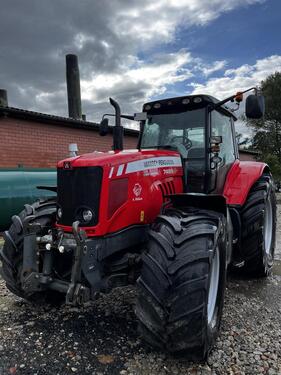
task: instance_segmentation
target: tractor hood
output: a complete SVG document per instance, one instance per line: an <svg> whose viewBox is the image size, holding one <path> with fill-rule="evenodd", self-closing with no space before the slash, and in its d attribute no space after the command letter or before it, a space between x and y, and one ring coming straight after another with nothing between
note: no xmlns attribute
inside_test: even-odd
<svg viewBox="0 0 281 375"><path fill-rule="evenodd" d="M62 160L63 161L58 162L57 168L74 168L78 167L101 166L99 167L107 166L109 167L144 160L146 160L146 164L147 168L168 167L177 167L181 166L181 160L180 155L177 151L163 150L152 149L146 150L142 150L132 149L130 150L117 151L101 152L95 152L83 155Z"/></svg>

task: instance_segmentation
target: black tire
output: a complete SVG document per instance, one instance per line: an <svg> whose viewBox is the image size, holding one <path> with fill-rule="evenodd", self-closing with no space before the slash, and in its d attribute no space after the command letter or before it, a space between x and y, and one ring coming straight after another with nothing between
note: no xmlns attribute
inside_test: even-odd
<svg viewBox="0 0 281 375"><path fill-rule="evenodd" d="M3 248L0 253L0 259L2 262L2 266L0 270L1 275L6 282L6 286L12 293L33 303L48 303L53 304L60 303L63 299L63 295L59 293L50 290L28 294L22 289L20 279L20 274L22 266L23 250L23 233L22 222L28 215L34 215L33 221L40 223L42 227L42 231L37 235L42 236L47 234L55 220L56 206L56 201L53 199L49 199L44 201L37 201L31 205L25 205L25 209L17 216L13 217L12 224L7 232L5 232L3 236L5 241Z"/></svg>
<svg viewBox="0 0 281 375"><path fill-rule="evenodd" d="M268 276L272 269L275 249L276 225L276 198L272 178L269 173L265 173L253 186L249 193L245 204L241 212L241 223L242 227L241 240L241 253L244 261L244 265L240 271L245 275L255 277L263 277Z"/></svg>
<svg viewBox="0 0 281 375"><path fill-rule="evenodd" d="M139 291L136 306L136 314L139 320L139 329L144 340L150 345L172 353L182 355L191 360L202 360L206 359L218 333L222 314L226 277L226 221L223 215L212 211L192 209L181 210L169 209L165 214L158 217L151 230L147 250L143 257L143 264L140 278L138 280L138 287ZM214 301L214 310L210 320L208 314L208 299L211 282L211 271L216 260L219 264L217 291Z"/></svg>

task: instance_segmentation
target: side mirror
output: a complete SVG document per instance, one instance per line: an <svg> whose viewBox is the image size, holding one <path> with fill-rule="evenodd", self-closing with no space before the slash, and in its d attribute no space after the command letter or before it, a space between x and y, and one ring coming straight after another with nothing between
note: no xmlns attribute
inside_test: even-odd
<svg viewBox="0 0 281 375"><path fill-rule="evenodd" d="M259 119L263 117L265 112L265 103L264 96L260 95L256 95L252 94L247 97L246 102L246 117L250 119Z"/></svg>
<svg viewBox="0 0 281 375"><path fill-rule="evenodd" d="M103 118L101 122L99 128L99 134L100 136L104 136L108 134L109 128L109 124L108 126L109 121L108 118Z"/></svg>

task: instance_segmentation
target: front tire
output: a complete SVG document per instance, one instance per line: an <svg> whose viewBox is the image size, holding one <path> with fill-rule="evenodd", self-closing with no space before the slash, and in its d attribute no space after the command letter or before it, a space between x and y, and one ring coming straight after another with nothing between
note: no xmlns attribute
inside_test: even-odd
<svg viewBox="0 0 281 375"><path fill-rule="evenodd" d="M53 199L49 199L45 201L37 201L31 205L25 205L25 209L17 216L13 217L13 222L8 231L5 232L3 236L5 240L4 246L0 253L0 259L2 262L2 267L0 267L0 273L6 283L6 287L14 294L31 302L40 304L43 303L57 304L63 302L63 295L55 291L48 290L40 292L36 292L27 294L22 288L20 279L23 259L23 248L24 236L22 223L26 217L31 215L35 217L32 221L41 224L42 231L38 232L38 236L42 236L48 233L48 231L53 225L55 220L56 206L56 201Z"/></svg>
<svg viewBox="0 0 281 375"><path fill-rule="evenodd" d="M147 250L143 257L143 265L140 277L138 281L139 292L136 307L136 314L139 320L139 327L143 338L148 344L168 351L175 354L184 354L188 359L197 360L206 359L219 330L222 312L226 279L226 221L222 214L205 210L187 209L183 211L172 209L157 218L150 232L150 238Z"/></svg>
<svg viewBox="0 0 281 375"><path fill-rule="evenodd" d="M244 261L244 265L241 270L244 275L255 277L265 277L271 273L273 263L275 247L276 225L276 200L272 178L270 174L266 173L261 176L261 177L254 185L251 190L244 206L241 212L242 234L241 239L241 251Z"/></svg>

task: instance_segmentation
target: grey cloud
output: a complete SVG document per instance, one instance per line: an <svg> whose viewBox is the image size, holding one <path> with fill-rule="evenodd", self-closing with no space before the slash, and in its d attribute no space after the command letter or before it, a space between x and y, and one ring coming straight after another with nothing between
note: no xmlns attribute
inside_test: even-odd
<svg viewBox="0 0 281 375"><path fill-rule="evenodd" d="M31 0L5 1L1 0L0 31L1 38L0 45L0 86L8 90L10 104L16 106L29 109L46 110L60 114L66 114L66 101L45 98L49 102L44 105L35 102L35 95L41 92L56 93L65 82L65 67L64 55L68 53L78 53L80 62L81 78L86 78L91 73L120 71L129 53L135 53L135 48L112 31L112 22L115 10L121 4L117 1L69 1L57 0L45 1ZM79 34L87 40L80 46L75 42ZM122 2L123 7L128 6L130 2ZM57 103L63 105L63 110ZM107 44L108 48L103 43Z"/></svg>
<svg viewBox="0 0 281 375"><path fill-rule="evenodd" d="M182 11L161 0L155 3L148 0L86 0L0 0L0 87L8 90L10 105L62 115L67 115L65 83L65 53L75 53L79 55L81 78L85 80L99 74L115 73L121 76L131 67L130 58L137 58L139 50L149 49L156 43L164 43L172 40L176 27L185 20L187 26L202 23L201 16L207 8L210 12L209 18L214 18L225 10L225 0L216 0L213 5L207 0L199 2L194 12L190 12L187 1L185 14L179 15ZM108 107L107 98L110 94L120 100L125 112L137 110L142 100L146 99L148 90L152 87L146 82L123 81L111 89L99 89L97 93L105 102L96 104L89 100L83 100L83 112L89 113L89 119L98 119L103 109ZM155 21L160 21L158 29L153 31L150 39L143 40L143 34L131 31L134 25L147 29L154 25ZM252 4L261 0L237 0L237 7L241 3ZM165 29L161 30L161 22L168 27L166 23L170 23L169 35L165 36ZM160 5L160 10L151 11L146 6ZM162 64L165 58L157 56L157 63ZM50 94L39 98L41 92Z"/></svg>

